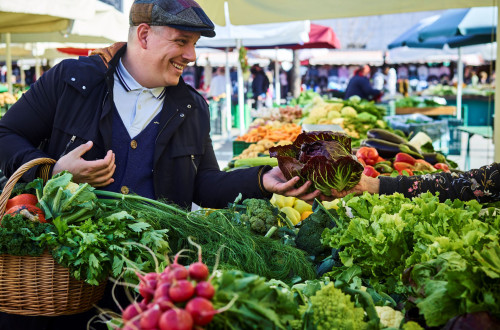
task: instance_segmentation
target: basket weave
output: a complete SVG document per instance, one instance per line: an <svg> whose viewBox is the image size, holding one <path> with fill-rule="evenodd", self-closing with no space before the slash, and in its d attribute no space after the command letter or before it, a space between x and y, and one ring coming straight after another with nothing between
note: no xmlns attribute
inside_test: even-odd
<svg viewBox="0 0 500 330"><path fill-rule="evenodd" d="M93 286L72 277L67 269L56 263L50 253L46 252L37 257L29 256L16 256L0 254L0 311L13 314L32 316L52 316L76 314L89 310L103 296L106 282L102 283L98 286ZM23 174L33 166L44 164L54 164L55 160L48 158L37 158L23 165L12 175L6 184L0 198L0 219L3 217L7 201L16 183Z"/></svg>

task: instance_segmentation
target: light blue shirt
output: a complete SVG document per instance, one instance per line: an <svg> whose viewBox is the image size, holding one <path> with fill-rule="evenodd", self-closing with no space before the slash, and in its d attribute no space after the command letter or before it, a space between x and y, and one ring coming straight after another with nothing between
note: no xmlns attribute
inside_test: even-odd
<svg viewBox="0 0 500 330"><path fill-rule="evenodd" d="M159 87L150 89L142 86L133 78L123 65L120 58L114 77L113 98L119 114L131 138L133 138L139 134L162 109L165 93L165 87Z"/></svg>

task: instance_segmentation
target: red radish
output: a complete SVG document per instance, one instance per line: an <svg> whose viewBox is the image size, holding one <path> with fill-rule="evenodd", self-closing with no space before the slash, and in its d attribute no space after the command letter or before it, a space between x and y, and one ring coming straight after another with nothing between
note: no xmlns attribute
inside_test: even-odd
<svg viewBox="0 0 500 330"><path fill-rule="evenodd" d="M24 194L21 194L14 197L8 200L5 209L8 210L13 207L19 205L32 205L37 206L35 205L39 202L36 196L32 194L26 194L28 193Z"/></svg>
<svg viewBox="0 0 500 330"><path fill-rule="evenodd" d="M123 330L136 330L140 329L140 325L139 320L133 320L135 321L127 322L122 329Z"/></svg>
<svg viewBox="0 0 500 330"><path fill-rule="evenodd" d="M189 266L189 274L190 278L199 281L203 281L207 279L209 275L209 270L207 266L203 263L201 261L194 263Z"/></svg>
<svg viewBox="0 0 500 330"><path fill-rule="evenodd" d="M169 295L170 299L174 302L182 302L186 301L192 297L194 293L195 290L191 282L187 280L180 280L173 284L169 289Z"/></svg>
<svg viewBox="0 0 500 330"><path fill-rule="evenodd" d="M175 309L171 309L163 313L160 318L159 324L160 330L191 330L193 326L193 320L189 312L183 309Z"/></svg>
<svg viewBox="0 0 500 330"><path fill-rule="evenodd" d="M206 325L212 321L214 315L219 312L214 310L212 303L208 300L204 298L200 297L195 298L190 300L187 304L185 308L188 313L192 316L194 324L202 326Z"/></svg>
<svg viewBox="0 0 500 330"><path fill-rule="evenodd" d="M161 311L159 306L155 304L152 308L149 309L142 313L140 320L140 325L141 329L150 329L155 328L158 326L160 317L162 312Z"/></svg>
<svg viewBox="0 0 500 330"><path fill-rule="evenodd" d="M152 278L152 276L148 274L144 276L143 276L137 272L136 273L140 280L139 287L139 292L143 298L149 301L154 297L155 291L157 284L157 280L155 279L148 280L146 277Z"/></svg>
<svg viewBox="0 0 500 330"><path fill-rule="evenodd" d="M211 300L215 294L215 290L213 286L210 282L204 281L202 281L196 284L195 291L197 296L205 298L209 300Z"/></svg>
<svg viewBox="0 0 500 330"><path fill-rule="evenodd" d="M189 274L190 278L199 281L203 281L207 279L209 275L209 270L207 266L202 262L202 250L200 245L193 242L191 238L189 236L188 239L189 243L197 247L198 251L198 262L193 263L189 267Z"/></svg>
<svg viewBox="0 0 500 330"><path fill-rule="evenodd" d="M174 305L172 301L167 297L158 297L160 298L155 299L154 303L159 305L160 309L163 311L169 310L169 309L173 308Z"/></svg>
<svg viewBox="0 0 500 330"><path fill-rule="evenodd" d="M28 219L32 221L38 221L42 223L46 223L45 216L44 212L39 208L34 205L28 204L24 204L26 205L16 205L7 210L5 214L9 214L13 216L16 214L20 214Z"/></svg>
<svg viewBox="0 0 500 330"><path fill-rule="evenodd" d="M141 305L137 303L133 303L127 307L122 313L122 317L124 321L127 321L132 319L136 316L138 315L145 310L144 306L139 306Z"/></svg>
<svg viewBox="0 0 500 330"><path fill-rule="evenodd" d="M168 299L168 292L171 285L170 283L162 283L156 288L155 292L154 297L155 302L158 298L167 297Z"/></svg>

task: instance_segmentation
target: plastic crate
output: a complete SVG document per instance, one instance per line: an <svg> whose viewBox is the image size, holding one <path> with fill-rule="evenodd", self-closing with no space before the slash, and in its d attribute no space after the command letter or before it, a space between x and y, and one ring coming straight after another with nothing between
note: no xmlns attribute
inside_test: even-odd
<svg viewBox="0 0 500 330"><path fill-rule="evenodd" d="M409 136L414 136L416 133L421 132L425 133L434 141L441 141L442 137L448 133L448 124L446 120L435 120L430 117L424 115L418 114L413 114L409 115L398 115L385 117L390 126L394 129L398 129L402 131Z"/></svg>
<svg viewBox="0 0 500 330"><path fill-rule="evenodd" d="M249 147L253 143L242 141L233 141L233 157L236 156L240 155L243 151L244 150Z"/></svg>

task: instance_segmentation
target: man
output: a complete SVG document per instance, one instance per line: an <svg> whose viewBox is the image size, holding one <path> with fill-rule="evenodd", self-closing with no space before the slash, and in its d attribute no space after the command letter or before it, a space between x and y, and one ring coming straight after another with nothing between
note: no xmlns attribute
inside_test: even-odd
<svg viewBox="0 0 500 330"><path fill-rule="evenodd" d="M209 113L205 100L181 79L184 67L196 60L195 45L200 36L213 37L215 33L213 24L194 0L135 0L130 12L130 30L127 44L116 44L99 52L100 56L83 57L77 60L66 60L45 73L0 121L0 168L7 177L28 160L40 157L49 157L58 160L54 166L43 165L33 168L24 175L23 180L30 181L39 176L47 178L66 169L73 174L75 182L88 182L93 186L123 193L135 193L152 198L165 198L181 206L189 207L193 202L204 207L223 208L241 192L244 198L269 196L273 192L311 200L320 195L318 191L306 194L311 182L297 189L293 187L299 178L286 181L279 168L259 167L228 173L219 170L210 138Z"/></svg>
<svg viewBox="0 0 500 330"><path fill-rule="evenodd" d="M266 197L274 192L309 200L319 196L319 191L306 193L311 183L295 188L298 177L287 181L278 168L258 167L226 173L219 170L210 137L208 106L202 96L184 82L181 76L185 67L196 59L195 46L200 36L214 37L214 24L194 0L135 0L130 12L130 28L127 44L120 43L99 51L97 55L63 61L45 73L0 121L0 168L7 177L23 164L35 158L48 157L57 160L56 164L36 166L26 173L21 180L28 182L37 177L47 178L64 170L71 172L75 182L87 182L93 186L125 194L133 193L152 198L164 198L181 206L190 207L193 202L203 207L224 208L242 192L243 198ZM0 313L0 329L86 329L88 320L95 312L59 317L25 317ZM111 308L116 306L109 292L104 295L108 303L99 302L100 307Z"/></svg>
<svg viewBox="0 0 500 330"><path fill-rule="evenodd" d="M258 109L260 105L264 102L268 88L270 83L268 78L261 67L257 64L254 64L250 70L252 75L252 90L254 101L254 108Z"/></svg>
<svg viewBox="0 0 500 330"><path fill-rule="evenodd" d="M345 92L345 99L347 99L354 95L356 95L363 99L371 100L375 100L381 97L382 92L378 89L374 89L370 84L369 80L370 68L368 65L365 65L360 67L354 72L354 76L350 79Z"/></svg>

